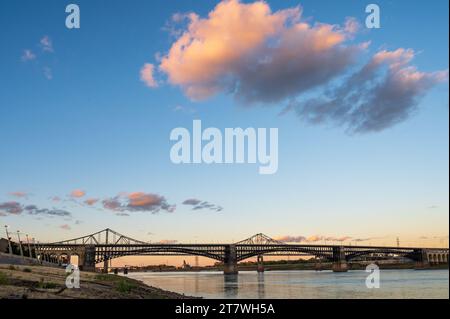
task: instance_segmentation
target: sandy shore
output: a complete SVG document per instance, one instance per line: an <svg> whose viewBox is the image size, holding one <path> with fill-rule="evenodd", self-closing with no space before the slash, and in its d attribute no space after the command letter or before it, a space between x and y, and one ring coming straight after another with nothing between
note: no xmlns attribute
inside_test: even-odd
<svg viewBox="0 0 450 319"><path fill-rule="evenodd" d="M25 298L36 299L148 299L188 299L193 298L179 294L148 286L139 281L124 277L110 274L104 274L84 272L80 272L80 289L75 288L71 289L67 288L65 283L67 274L64 269L41 266L29 266L0 264L0 298L13 299L21 299Z"/></svg>

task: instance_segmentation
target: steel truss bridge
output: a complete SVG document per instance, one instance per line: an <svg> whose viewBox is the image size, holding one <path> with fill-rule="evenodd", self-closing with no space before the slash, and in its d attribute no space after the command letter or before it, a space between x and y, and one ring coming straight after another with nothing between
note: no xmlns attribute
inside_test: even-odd
<svg viewBox="0 0 450 319"><path fill-rule="evenodd" d="M133 239L108 228L104 230L82 237L51 243L41 243L35 245L35 254L38 259L59 263L64 257L69 261L71 256L79 256L79 265L83 270L94 271L96 264L103 262L105 270L107 270L109 260L125 256L177 256L190 255L206 257L223 263L225 273L237 273L237 263L252 257L258 257L258 264L263 262L262 256L272 256L276 255L289 256L313 256L323 262L333 262L333 271L348 271L347 262L366 256L376 259L382 259L388 257L403 257L414 261L420 266L425 266L429 263L448 263L448 248L437 249L433 248L357 246L327 245L295 244L288 244L277 241L263 234L258 234L242 241L231 244L177 244L151 243Z"/></svg>

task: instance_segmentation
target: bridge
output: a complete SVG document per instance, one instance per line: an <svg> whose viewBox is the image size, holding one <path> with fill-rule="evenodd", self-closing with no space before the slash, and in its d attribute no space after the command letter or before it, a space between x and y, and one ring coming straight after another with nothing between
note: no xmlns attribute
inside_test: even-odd
<svg viewBox="0 0 450 319"><path fill-rule="evenodd" d="M134 239L110 229L105 229L96 233L81 237L52 243L42 243L34 244L34 256L40 260L61 263L61 259L70 260L71 256L77 256L80 269L87 271L95 271L96 264L103 263L103 267L107 272L109 260L125 256L177 256L190 255L206 257L223 263L224 274L234 274L238 273L237 263L252 257L257 257L259 270L263 269L263 256L272 256L276 255L289 256L313 256L321 261L331 262L333 271L338 272L344 272L348 270L348 262L366 256L376 260L389 257L394 258L402 257L416 262L416 267L424 268L431 264L448 263L448 248L393 247L369 246L322 245L306 244L288 244L277 241L263 234L258 234L247 239L231 244L174 244L150 243Z"/></svg>

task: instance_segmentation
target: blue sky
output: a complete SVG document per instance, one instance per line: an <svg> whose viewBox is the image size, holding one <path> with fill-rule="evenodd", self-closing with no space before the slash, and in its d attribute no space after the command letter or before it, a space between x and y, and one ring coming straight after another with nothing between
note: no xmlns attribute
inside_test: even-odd
<svg viewBox="0 0 450 319"><path fill-rule="evenodd" d="M195 12L203 19L216 7L217 1L76 1L81 10L81 29L69 30L65 26L65 1L2 1L0 5L0 33L3 43L0 53L0 203L16 201L23 205L32 204L42 208L68 210L71 218L33 216L25 213L0 216L1 223L32 234L42 240L56 240L84 234L108 227L142 240L215 241L237 241L260 231L271 236L339 236L383 238L399 236L412 243L421 244L419 236L448 238L448 81L434 85L419 99L417 110L407 119L380 131L349 135L342 126L307 124L292 113L279 116L288 99L264 105L242 105L229 93L222 91L202 101L192 101L181 87L167 80L167 73L155 75L160 83L157 88L149 88L140 80L139 73L145 63L159 64L154 54L166 55L176 39L164 29L174 13ZM448 1L436 1L411 4L407 1L379 1L382 25L380 29L361 29L349 43L372 42L355 68L365 63L379 50L413 49L416 54L411 64L423 73L448 70ZM176 165L171 162L169 132L176 127L192 128L192 119L201 119L204 127L277 127L279 131L279 169L275 175L259 175L255 165ZM305 21L342 25L347 17L355 17L363 26L366 15L364 1L342 1L339 6L330 1L268 1L272 12L301 5ZM122 192L142 192L160 195L177 208L173 213L130 212L128 216L120 216L101 207L101 200L113 197ZM223 207L223 211L193 210L182 202L191 197ZM99 198L96 208L79 205L85 198ZM69 193L78 188L87 193L81 198L71 198ZM46 36L51 42L51 50L47 50L39 43ZM24 62L24 50L30 50L35 57ZM28 195L18 198L9 193L21 191ZM55 195L64 200L57 202L51 200ZM426 244L443 244L438 240Z"/></svg>

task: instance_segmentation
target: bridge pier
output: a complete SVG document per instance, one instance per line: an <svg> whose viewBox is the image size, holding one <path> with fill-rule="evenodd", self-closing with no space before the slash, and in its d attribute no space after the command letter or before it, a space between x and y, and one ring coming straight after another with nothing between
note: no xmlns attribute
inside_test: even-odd
<svg viewBox="0 0 450 319"><path fill-rule="evenodd" d="M262 255L258 255L257 258L257 272L260 273L264 272L264 262L263 257Z"/></svg>
<svg viewBox="0 0 450 319"><path fill-rule="evenodd" d="M415 269L418 270L426 269L430 268L430 262L428 257L428 253L425 249L421 249L417 251L416 254L418 257L415 264Z"/></svg>
<svg viewBox="0 0 450 319"><path fill-rule="evenodd" d="M108 273L108 264L109 260L105 258L105 259L103 263L103 271L104 273Z"/></svg>
<svg viewBox="0 0 450 319"><path fill-rule="evenodd" d="M338 246L340 247L333 247L333 263L332 268L333 272L347 272L348 270L348 266L347 261L345 255L345 250L343 246Z"/></svg>
<svg viewBox="0 0 450 319"><path fill-rule="evenodd" d="M228 245L225 247L224 262L224 273L225 275L232 274L238 274L237 260L237 256L236 245Z"/></svg>
<svg viewBox="0 0 450 319"><path fill-rule="evenodd" d="M86 271L95 272L95 252L96 250L95 245L87 245L84 249L84 254L80 257L81 259L81 263L80 261L81 266L81 270Z"/></svg>

